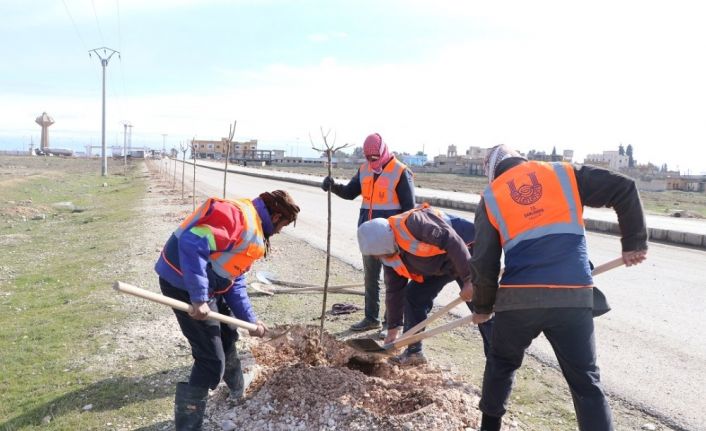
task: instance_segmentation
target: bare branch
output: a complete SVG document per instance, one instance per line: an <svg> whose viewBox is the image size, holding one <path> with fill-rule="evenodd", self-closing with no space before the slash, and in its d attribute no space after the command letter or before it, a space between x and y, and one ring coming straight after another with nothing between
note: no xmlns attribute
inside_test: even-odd
<svg viewBox="0 0 706 431"><path fill-rule="evenodd" d="M226 183L228 163L230 154L230 149L232 145L232 141L235 131L237 120L234 120L233 124L229 126L229 135L226 144L227 144L224 170L223 193L223 199L227 198L226 197Z"/></svg>

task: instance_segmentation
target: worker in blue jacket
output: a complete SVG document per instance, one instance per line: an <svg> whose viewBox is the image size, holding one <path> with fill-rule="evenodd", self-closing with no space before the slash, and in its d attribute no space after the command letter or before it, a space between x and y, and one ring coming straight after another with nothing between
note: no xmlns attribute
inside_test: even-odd
<svg viewBox="0 0 706 431"><path fill-rule="evenodd" d="M238 336L238 331L217 321L207 319L208 312L213 311L256 324L257 328L249 335L262 337L268 328L258 320L246 292L245 275L255 261L265 256L269 248L269 238L297 219L299 208L286 191L264 192L254 199L225 200L212 197L181 223L166 243L155 266L162 293L166 296L192 304L192 312L174 311L181 330L190 343L194 362L188 382L178 382L175 399L175 430L201 430L209 388L214 390L223 378L233 398L241 398L244 390L243 374L235 346Z"/></svg>

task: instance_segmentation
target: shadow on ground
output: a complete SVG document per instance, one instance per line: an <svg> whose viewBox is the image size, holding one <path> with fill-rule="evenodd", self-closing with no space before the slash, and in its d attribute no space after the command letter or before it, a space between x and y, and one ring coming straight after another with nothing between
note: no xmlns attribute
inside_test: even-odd
<svg viewBox="0 0 706 431"><path fill-rule="evenodd" d="M175 384L163 385L165 379L175 380L181 376L189 376L190 366L180 367L180 368L165 370L138 378L132 377L118 377L102 380L76 391L71 392L56 398L6 421L0 424L0 430L11 430L30 425L40 425L44 417L51 417L52 422L63 415L70 412L81 411L86 405L91 404L91 412L116 410L131 404L167 397L173 397ZM154 424L141 430L162 430L164 424Z"/></svg>

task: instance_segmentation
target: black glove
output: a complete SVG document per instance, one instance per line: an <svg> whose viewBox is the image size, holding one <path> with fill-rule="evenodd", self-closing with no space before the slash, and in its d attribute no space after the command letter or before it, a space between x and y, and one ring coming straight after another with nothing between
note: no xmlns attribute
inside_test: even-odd
<svg viewBox="0 0 706 431"><path fill-rule="evenodd" d="M335 183L333 179L329 176L327 176L323 181L321 187L324 191L329 191Z"/></svg>

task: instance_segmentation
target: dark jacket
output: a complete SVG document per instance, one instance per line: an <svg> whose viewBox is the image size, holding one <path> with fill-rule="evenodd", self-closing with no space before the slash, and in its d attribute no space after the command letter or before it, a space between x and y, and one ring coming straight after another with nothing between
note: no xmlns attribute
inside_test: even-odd
<svg viewBox="0 0 706 431"><path fill-rule="evenodd" d="M592 166L574 167L581 202L584 206L595 207L611 207L617 213L623 251L647 250L647 228L638 191L632 179L616 172ZM489 221L484 201L482 198L475 213L476 240L474 246L474 253L471 261L472 281L474 285L474 293L473 302L478 313L489 313L494 311L498 286L502 248L498 232ZM541 303L537 301L537 288L513 289L513 309L528 308L543 308L566 307L571 298L565 296L555 301L550 297L542 297ZM592 296L577 289L567 295L575 295L574 306L582 306L591 307ZM498 166L496 177L515 166L526 161L521 158L511 158L504 161Z"/></svg>
<svg viewBox="0 0 706 431"><path fill-rule="evenodd" d="M445 254L429 257L420 257L400 249L400 257L408 270L412 273L424 276L448 276L450 281L455 279L462 283L471 281L470 262L475 231L472 222L459 217L448 215L450 224L430 210L421 210L413 213L407 220L406 225L412 235L420 241L434 245L446 251ZM399 275L390 267L384 266L387 317L389 328L402 325L404 295L404 290L409 280ZM423 285L414 288L423 288Z"/></svg>
<svg viewBox="0 0 706 431"><path fill-rule="evenodd" d="M395 189L399 201L401 206L400 210L382 210L373 208L372 217L369 219L369 210L361 208L358 221L358 226L365 222L375 218L386 218L414 208L415 201L413 175L409 169L405 169ZM352 200L361 195L360 168L346 185L340 184L334 184L331 189L333 193L346 200ZM375 175L376 181L379 175Z"/></svg>

